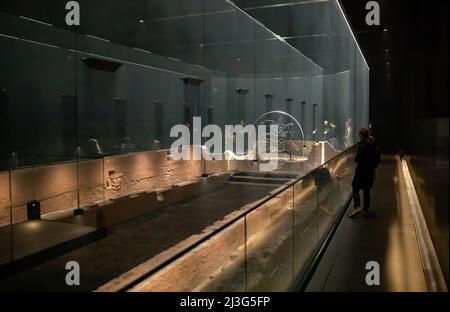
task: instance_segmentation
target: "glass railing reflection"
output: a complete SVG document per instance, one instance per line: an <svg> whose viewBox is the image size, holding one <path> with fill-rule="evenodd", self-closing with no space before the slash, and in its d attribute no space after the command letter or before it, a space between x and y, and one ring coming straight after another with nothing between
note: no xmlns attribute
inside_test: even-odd
<svg viewBox="0 0 450 312"><path fill-rule="evenodd" d="M292 180L270 193L268 197L262 200L257 205L242 207L242 216L229 222L208 237L197 241L194 248L183 250L174 256L174 261L169 261L162 268L140 278L138 282L131 281L120 290L144 291L289 291L301 274L306 274L313 258L332 225L343 212L349 199L351 178L355 166L354 162L355 148L354 146L298 180ZM107 286L100 290L109 290Z"/></svg>

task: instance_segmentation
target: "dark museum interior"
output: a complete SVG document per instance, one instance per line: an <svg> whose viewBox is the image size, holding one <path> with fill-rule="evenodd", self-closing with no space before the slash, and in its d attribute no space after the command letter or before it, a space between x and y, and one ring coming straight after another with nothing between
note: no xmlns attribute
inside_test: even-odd
<svg viewBox="0 0 450 312"><path fill-rule="evenodd" d="M49 0L20 0L0 2L0 243L0 291L115 292L448 292L449 273L448 160L449 127L448 104L448 1L444 0L193 0L79 1ZM379 3L380 25L367 25L367 3ZM378 282L368 283L365 270L371 262L382 268ZM206 125L224 134L212 149ZM79 5L80 24L70 25L67 13ZM66 273L75 264L81 278L68 280ZM252 137L251 128L277 131ZM187 158L176 158L181 150ZM364 193L362 210L360 192Z"/></svg>

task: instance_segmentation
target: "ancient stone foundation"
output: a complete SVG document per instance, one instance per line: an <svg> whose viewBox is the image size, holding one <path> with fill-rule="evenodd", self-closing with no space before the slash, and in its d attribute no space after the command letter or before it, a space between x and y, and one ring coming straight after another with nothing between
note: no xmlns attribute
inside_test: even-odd
<svg viewBox="0 0 450 312"><path fill-rule="evenodd" d="M11 212L13 223L21 222L26 220L26 203L32 200L37 200L41 202L41 210L43 218L54 219L72 214L73 210L79 207L86 208L97 205L107 204L108 200L116 200L135 194L143 192L152 192L185 182L194 180L202 175L205 169L208 174L226 173L228 168L226 161L212 161L205 164L201 161L172 161L167 155L167 151L152 151L107 157L103 159L89 160L19 169L9 172L0 172L0 227L10 224Z"/></svg>

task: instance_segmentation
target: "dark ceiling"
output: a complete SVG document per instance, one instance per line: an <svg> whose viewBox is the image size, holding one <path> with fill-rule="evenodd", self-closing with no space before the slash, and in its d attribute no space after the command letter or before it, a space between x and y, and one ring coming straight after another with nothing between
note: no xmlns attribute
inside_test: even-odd
<svg viewBox="0 0 450 312"><path fill-rule="evenodd" d="M368 1L362 0L340 0L370 68L370 94L371 120L384 142L385 151L395 152L399 149L408 149L416 142L424 142L423 138L413 137L411 129L427 120L428 125L433 119L448 118L448 68L448 23L449 17L448 0L379 0L381 17L381 26L368 26L365 22L366 11L365 6ZM287 8L283 5L296 1L260 0L236 0L236 3L250 14L264 21L285 36L295 34L297 30L292 28L292 22L287 15L280 19L270 18L269 7L273 7L275 11L281 12ZM315 39L301 38L306 48L293 40L289 40L292 44L311 53L311 57L318 63L324 63L310 48ZM303 10L316 7L320 10L328 5L326 1L304 1ZM423 134L428 136L432 141L432 134ZM324 29L332 33L335 29ZM333 69L332 63L326 67Z"/></svg>
<svg viewBox="0 0 450 312"><path fill-rule="evenodd" d="M382 105L382 101L398 108L396 118L400 120L409 114L411 118L448 118L448 0L380 0L382 25L378 27L367 26L364 21L365 11L364 5L365 1L351 0L343 0L350 21L371 68L371 84L373 105ZM379 116L385 116L384 112L380 111Z"/></svg>
<svg viewBox="0 0 450 312"><path fill-rule="evenodd" d="M139 48L165 56L180 59L188 63L201 64L209 68L229 70L238 58L240 61L241 73L255 72L260 68L272 68L274 72L283 70L282 64L263 64L268 55L273 55L272 60L290 57L293 51L274 39L273 33L266 30L222 0L138 0L130 1L125 4L123 0L98 1L80 0L81 13L81 26L75 29L65 26L64 19L66 1L62 0L14 0L0 3L0 11L19 16L23 16L45 22L64 29L107 39L114 43ZM355 54L353 41L342 18L331 0L316 0L274 1L260 0L246 1L240 0L235 3L275 33L285 38L287 42L318 64L327 72L340 72L349 69L352 65L348 56ZM295 70L295 62L291 62L290 69Z"/></svg>
<svg viewBox="0 0 450 312"><path fill-rule="evenodd" d="M236 14L224 0L139 0L127 1L125 6L123 0L94 1L79 0L82 10L82 23L76 32L94 35L122 45L141 48L164 56L177 58L190 63L208 65L217 64L218 68L228 68L238 60L243 72L250 72L267 66L263 64L267 56L287 56L290 52L280 46L270 33L256 26L241 14ZM448 116L448 106L441 103L448 100L447 88L448 78L448 0L379 0L381 7L381 26L369 26L365 24L366 0L341 0L371 70L371 102L373 107L382 102L427 102L426 105L414 105L414 114L426 116ZM330 0L234 0L237 5L321 66L328 72L337 72L348 69L352 43L341 17L337 14L334 2ZM70 29L64 24L65 0L16 0L0 2L0 11L19 16L25 16L50 23L59 28ZM247 43L255 38L262 41L257 46ZM372 116L376 113L372 108Z"/></svg>
<svg viewBox="0 0 450 312"><path fill-rule="evenodd" d="M448 118L448 71L449 67L448 58L448 23L449 17L448 0L380 0L382 25L378 28L365 25L364 20L365 11L364 7L365 1L353 0L342 0L361 46L371 68L371 81L370 85L371 103L371 119L378 127L380 134L384 139L387 151L395 152L399 149L410 150L414 145L425 154L425 142L433 142L436 133L411 129L420 128L422 124L432 125L436 119Z"/></svg>

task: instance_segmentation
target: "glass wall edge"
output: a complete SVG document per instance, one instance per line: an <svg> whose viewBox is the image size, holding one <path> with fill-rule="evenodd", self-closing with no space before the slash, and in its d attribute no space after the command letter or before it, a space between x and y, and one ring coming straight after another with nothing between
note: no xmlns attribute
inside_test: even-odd
<svg viewBox="0 0 450 312"><path fill-rule="evenodd" d="M233 1L229 0L224 0L224 2L225 2L231 6L239 12L243 14L257 25L258 25L268 31L273 37L277 39L283 44L284 44L294 51L302 56L306 59L314 66L318 69L322 71L324 71L324 69L305 55L300 51L287 42L280 36L272 31L259 21L257 20L249 14L235 4Z"/></svg>
<svg viewBox="0 0 450 312"><path fill-rule="evenodd" d="M361 56L363 59L367 69L370 70L370 68L363 53L361 49L358 41L354 34L354 33L353 29L349 22L346 14L342 7L341 3L341 0L334 0L334 1L338 8L349 30Z"/></svg>

